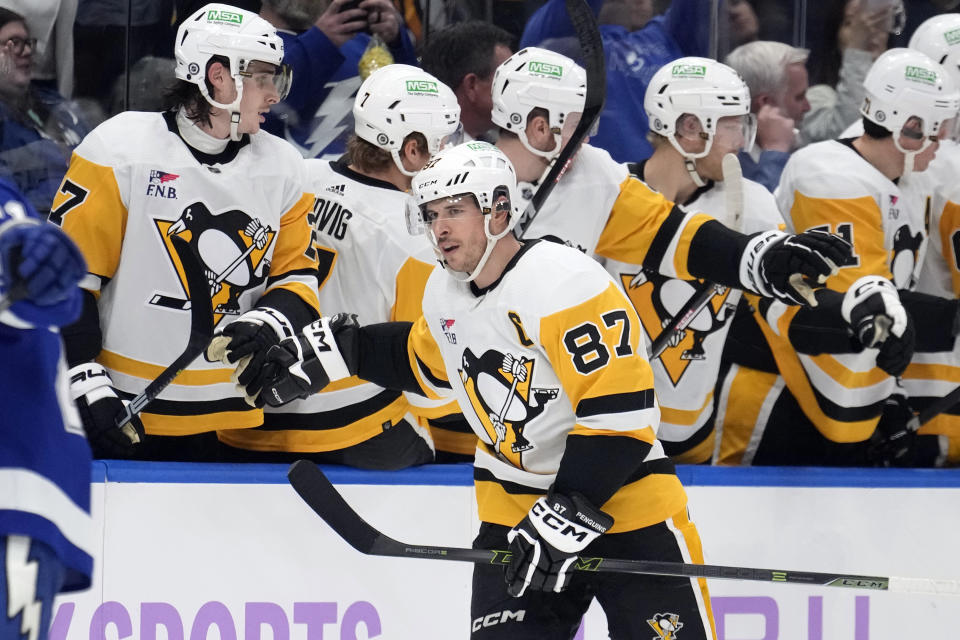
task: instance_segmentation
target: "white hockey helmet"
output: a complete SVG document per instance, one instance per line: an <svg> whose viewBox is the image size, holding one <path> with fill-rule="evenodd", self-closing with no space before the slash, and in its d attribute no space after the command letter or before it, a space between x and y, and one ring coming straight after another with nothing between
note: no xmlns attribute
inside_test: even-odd
<svg viewBox="0 0 960 640"><path fill-rule="evenodd" d="M520 217L520 200L516 183L516 173L510 161L498 148L485 142L473 141L444 149L437 155L414 177L411 187L411 201L407 213L408 228L412 234L426 233L434 248L441 263L446 266L431 225L430 217L427 213L427 204L440 199L472 195L484 216L484 228L487 239L486 249L477 265L471 272L464 274L448 270L453 277L462 281L471 281L481 272L497 240L511 232ZM507 226L497 234L492 233L490 226L491 216L495 206L499 210L506 209L509 214Z"/></svg>
<svg viewBox="0 0 960 640"><path fill-rule="evenodd" d="M952 76L955 84L960 86L960 13L951 13L934 16L930 18L917 27L910 39L908 47L923 53L942 66L948 74Z"/></svg>
<svg viewBox="0 0 960 640"><path fill-rule="evenodd" d="M728 116L741 117L744 149L752 148L756 130L755 120L750 110L751 102L749 88L736 70L712 59L697 57L683 57L668 63L659 69L653 76L646 91L644 105L651 131L664 136L684 158L688 171L699 186L705 185L695 170L695 159L704 157L709 154L717 133L717 124L720 119ZM693 115L699 121L706 144L701 152L693 153L683 149L676 137L678 121L686 114Z"/></svg>
<svg viewBox="0 0 960 640"><path fill-rule="evenodd" d="M231 111L231 138L238 140L239 108L243 90L242 77L248 75L247 68L252 61L261 61L275 66L276 70L273 81L281 100L287 96L292 79L292 72L283 62L284 49L282 41L271 24L254 13L224 4L208 4L187 18L179 27L174 51L176 60L175 74L177 78L197 85L202 95L212 106ZM206 77L208 64L213 56L220 56L229 60L229 72L235 81L237 96L231 104L223 104L215 101L208 91Z"/></svg>
<svg viewBox="0 0 960 640"><path fill-rule="evenodd" d="M586 72L570 58L542 48L528 47L512 55L496 69L492 85L492 97L493 107L491 117L494 124L517 135L524 146L532 153L552 161L561 151L561 131L568 115L573 112L583 112L586 93ZM526 126L529 113L537 107L547 110L549 127L554 136L555 144L552 150L546 151L535 149L529 142L526 135Z"/></svg>
<svg viewBox="0 0 960 640"><path fill-rule="evenodd" d="M439 152L447 138L454 134L459 126L460 107L453 91L434 76L416 67L402 64L391 64L374 71L360 86L353 107L356 136L390 153L398 169L407 176L417 175L403 168L400 153L404 140L410 133L419 132L426 138L430 155Z"/></svg>

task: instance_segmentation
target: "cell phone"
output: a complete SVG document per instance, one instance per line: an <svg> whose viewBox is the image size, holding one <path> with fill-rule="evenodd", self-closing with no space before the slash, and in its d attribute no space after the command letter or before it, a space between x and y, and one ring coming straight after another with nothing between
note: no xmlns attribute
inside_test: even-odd
<svg viewBox="0 0 960 640"><path fill-rule="evenodd" d="M360 8L359 6L362 0L350 0L341 6L338 12L342 12ZM370 28L368 22L365 27L356 30L354 33L371 33Z"/></svg>

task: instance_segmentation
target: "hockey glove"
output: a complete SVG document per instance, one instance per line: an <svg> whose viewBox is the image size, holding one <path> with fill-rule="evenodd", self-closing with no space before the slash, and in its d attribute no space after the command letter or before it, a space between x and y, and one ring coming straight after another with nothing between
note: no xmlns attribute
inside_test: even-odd
<svg viewBox="0 0 960 640"><path fill-rule="evenodd" d="M790 305L802 305L817 306L812 289L823 285L828 277L837 273L839 267L844 266L852 261L852 246L841 237L823 231L811 230L800 234L792 235L777 231L767 231L751 237L741 257L740 264L740 281L745 288L766 297L771 297Z"/></svg>
<svg viewBox="0 0 960 640"><path fill-rule="evenodd" d="M298 398L304 398L323 389L329 382L349 377L357 373L359 361L357 334L360 329L354 314L339 313L331 318L324 317L307 326L300 335L283 341L268 352L262 379L255 382L263 387L259 401L274 406L279 406Z"/></svg>
<svg viewBox="0 0 960 640"><path fill-rule="evenodd" d="M840 312L863 347L880 349L876 361L878 367L890 375L895 376L901 375L911 360L914 349L915 335L912 319L902 304L895 286L888 280L879 276L872 275L862 277L852 284L844 295Z"/></svg>
<svg viewBox="0 0 960 640"><path fill-rule="evenodd" d="M144 428L140 419L136 416L121 428L117 426L117 418L125 408L126 402L119 397L114 388L109 374L101 364L91 362L75 366L69 370L71 396L75 402L95 458L113 458L122 459L134 457L138 447L145 437Z"/></svg>
<svg viewBox="0 0 960 640"><path fill-rule="evenodd" d="M569 497L552 492L545 497L539 498L525 518L507 534L512 559L505 569L508 594L517 597L522 596L528 588L536 590L558 592L564 590L568 584L572 566L580 552L613 525L613 518L589 504L581 495L574 493Z"/></svg>
<svg viewBox="0 0 960 640"><path fill-rule="evenodd" d="M86 264L79 250L66 234L55 225L30 219L17 219L0 226L0 259L2 265L1 272L5 289L17 282L24 282L28 299L38 305L53 305L66 299L73 294L79 281L86 274Z"/></svg>
<svg viewBox="0 0 960 640"><path fill-rule="evenodd" d="M269 349L285 339L294 337L295 332L286 317L274 309L267 307L257 307L241 315L214 337L207 349L206 357L211 361L219 361L236 367L231 379L250 406L263 406L256 403L261 390L262 368L266 361L266 355Z"/></svg>

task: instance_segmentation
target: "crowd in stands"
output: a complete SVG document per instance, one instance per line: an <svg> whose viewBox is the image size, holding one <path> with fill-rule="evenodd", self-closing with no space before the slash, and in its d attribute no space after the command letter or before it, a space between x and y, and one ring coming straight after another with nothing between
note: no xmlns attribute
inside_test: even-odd
<svg viewBox="0 0 960 640"><path fill-rule="evenodd" d="M806 464L934 467L960 465L960 407L941 410L917 431L916 416L960 382L960 351L952 344L960 326L956 300L960 292L960 199L954 192L960 135L953 98L960 80L960 0L853 0L807 3L806 23L796 25L778 0L586 0L598 19L606 66L606 104L577 162L612 168L603 181L640 180L679 205L728 221L708 208L737 188L720 169L721 149L738 156L744 181L739 196L763 211L739 230L748 234L779 227L795 234L821 228L853 244L857 260L827 285L843 295L860 277L879 276L894 284L908 316L881 336L857 334L848 299L821 300L820 316L755 295L716 297L688 329L677 334L656 366L658 394L687 374L709 378L696 407L661 402L668 452L683 462L726 464ZM354 183L403 192L436 149L429 132L363 134L364 80L386 66L421 68L447 87L459 111L459 126L441 136L447 145L473 140L497 144L514 165L526 200L535 192L576 118L536 108L520 123L498 108L512 56L533 46L585 63L564 0L249 0L224 3L255 12L276 29L292 80L287 93L265 98L262 127L301 157L314 179L308 218L316 236L342 215L323 199L323 191ZM75 205L71 188L90 174L74 151L99 125L128 112L161 112L186 103L173 86L176 59L174 37L183 21L205 3L185 0L0 0L0 177L15 184L37 211L60 225ZM456 410L379 388L367 394L344 385L328 395L354 393L358 415L333 423L321 403L291 418L292 409L260 415L259 440L208 425L209 437L181 456L176 444L161 448L94 446L95 456L149 459L278 461L305 457L375 468L471 459L476 439ZM675 278L657 276L644 264L604 257L600 231L627 197L621 195L575 215L604 221L586 247L539 220L536 237L555 236L597 258L624 285L652 341L676 311L664 297ZM661 111L676 122L651 121L651 94L675 90L662 74L681 58L692 73L717 67L746 84L745 103L711 118L691 109ZM877 89L878 78L917 51L935 63L935 83L948 105L927 106L914 92L897 100ZM332 272L318 303L325 316L362 307L377 285L338 274L351 260L331 248L310 258ZM392 257L395 274L369 321L412 320L400 291L424 286L405 271L415 259L430 265L432 253L421 238L410 237L411 249ZM248 228L250 277L278 278L279 261L260 263L261 251L291 233L286 217L268 228ZM189 434L146 420L128 433L138 440ZM369 237L370 265L390 254L394 235ZM214 270L209 275L216 304L225 305L231 282ZM122 399L152 377L143 373L115 382ZM289 280L287 297L301 296L306 321L318 302ZM727 149L720 124L727 117L740 138ZM95 315L105 296L89 292L83 318ZM919 41L910 36L940 18L945 26ZM127 365L110 355L98 359L112 371ZM339 434L324 441L303 435L316 430ZM241 141L235 123L223 122L233 142ZM927 70L925 59L911 57L907 68ZM695 366L706 357L717 362L708 373ZM882 284L869 290L893 306ZM363 455L333 455L357 446ZM643 304L659 315L644 321ZM907 353L891 354L908 337ZM99 167L96 153L81 161Z"/></svg>

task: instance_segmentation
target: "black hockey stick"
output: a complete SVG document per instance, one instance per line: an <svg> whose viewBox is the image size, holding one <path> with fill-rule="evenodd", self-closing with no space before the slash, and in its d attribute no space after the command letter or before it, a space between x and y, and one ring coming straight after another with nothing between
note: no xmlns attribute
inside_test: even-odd
<svg viewBox="0 0 960 640"><path fill-rule="evenodd" d="M164 390L182 370L203 353L213 337L214 329L212 306L209 287L205 272L198 258L189 245L187 241L177 236L171 236L171 241L183 266L190 302L191 322L188 343L182 354L156 378L139 394L130 401L116 419L117 427L124 427Z"/></svg>
<svg viewBox="0 0 960 640"><path fill-rule="evenodd" d="M569 161L593 126L604 106L606 91L606 74L602 40L595 17L591 8L585 0L566 0L566 7L577 36L582 51L586 78L585 101L581 119L570 138L558 155L521 216L517 237L522 239L545 201L561 177Z"/></svg>
<svg viewBox="0 0 960 640"><path fill-rule="evenodd" d="M687 327L710 302L718 292L717 285L709 282L703 282L691 297L673 317L671 321L652 342L649 357L651 361L657 358L666 350L673 338ZM728 213L733 215L732 229L742 232L743 200L742 169L735 154L727 154L723 157L722 164Z"/></svg>
<svg viewBox="0 0 960 640"><path fill-rule="evenodd" d="M366 555L460 561L501 565L510 564L511 554L504 550L488 550L407 544L386 536L361 518L336 490L322 471L312 461L300 460L292 464L288 472L289 482L308 506L351 546ZM573 566L578 571L596 571L697 578L716 578L813 585L945 595L960 595L960 581L869 576L775 570L725 566L593 557L579 557Z"/></svg>

